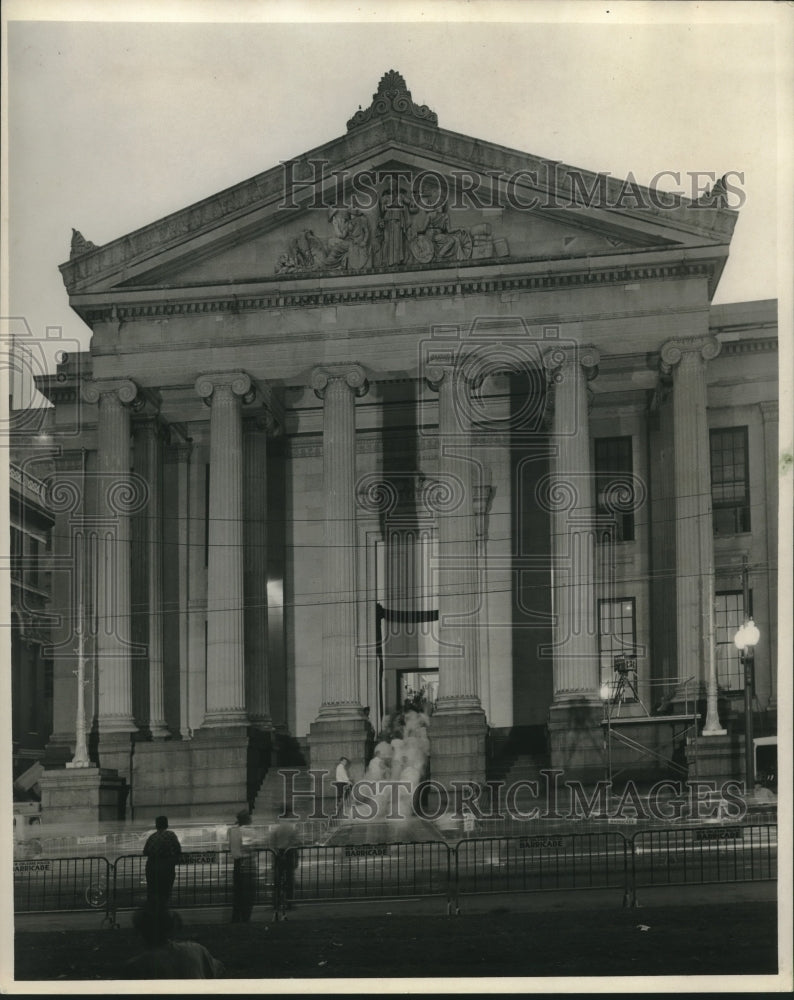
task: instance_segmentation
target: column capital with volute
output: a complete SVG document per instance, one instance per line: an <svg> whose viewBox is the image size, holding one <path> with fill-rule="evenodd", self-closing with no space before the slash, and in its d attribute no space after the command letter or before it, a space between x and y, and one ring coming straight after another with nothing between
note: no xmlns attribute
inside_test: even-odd
<svg viewBox="0 0 794 1000"><path fill-rule="evenodd" d="M662 347L660 353L662 372L666 374L674 370L687 355L694 356L699 360L706 361L712 360L718 356L722 346L719 340L711 336L702 336L700 337L673 339L666 342Z"/></svg>
<svg viewBox="0 0 794 1000"><path fill-rule="evenodd" d="M131 406L135 408L140 408L142 404L139 386L132 379L87 379L82 382L81 391L84 400L89 403L98 403L101 396L117 394L118 402L126 406Z"/></svg>
<svg viewBox="0 0 794 1000"><path fill-rule="evenodd" d="M310 378L310 385L317 397L323 400L329 384L333 381L340 380L358 397L363 397L369 391L369 385L364 368L359 363L342 363L317 366L312 371Z"/></svg>
<svg viewBox="0 0 794 1000"><path fill-rule="evenodd" d="M578 363L584 371L585 377L589 381L597 377L600 360L600 351L592 345L585 346L572 346L566 347L556 346L546 351L543 355L543 364L550 382L559 382L562 376L561 371L565 366Z"/></svg>
<svg viewBox="0 0 794 1000"><path fill-rule="evenodd" d="M256 388L250 376L246 373L238 371L230 372L208 373L200 375L195 381L195 391L205 402L208 406L212 406L212 400L218 390L228 388L233 396L240 397L244 403L252 403L256 395Z"/></svg>

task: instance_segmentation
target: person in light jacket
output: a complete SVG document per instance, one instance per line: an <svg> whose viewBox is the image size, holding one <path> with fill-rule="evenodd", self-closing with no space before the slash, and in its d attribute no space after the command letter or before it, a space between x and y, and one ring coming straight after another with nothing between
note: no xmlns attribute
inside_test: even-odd
<svg viewBox="0 0 794 1000"><path fill-rule="evenodd" d="M249 922L254 904L255 894L255 859L250 828L251 817L247 810L242 810L237 815L235 824L229 828L228 834L230 855L233 860L233 895L232 922Z"/></svg>

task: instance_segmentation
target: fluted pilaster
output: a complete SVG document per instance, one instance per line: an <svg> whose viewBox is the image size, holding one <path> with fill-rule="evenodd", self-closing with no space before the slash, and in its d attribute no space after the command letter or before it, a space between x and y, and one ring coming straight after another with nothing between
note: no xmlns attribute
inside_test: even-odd
<svg viewBox="0 0 794 1000"><path fill-rule="evenodd" d="M471 410L469 402L469 386L461 365L433 365L427 372L429 385L438 392L439 478L449 484L454 496L437 514L440 571L438 600L440 645L438 710L480 710L477 627L477 610L480 598L477 562L471 446Z"/></svg>
<svg viewBox="0 0 794 1000"><path fill-rule="evenodd" d="M324 542L325 548L322 701L319 718L325 720L360 716L362 712L356 656L356 600L355 441L355 397L366 394L368 386L363 369L356 364L324 366L313 370L311 385L323 403L323 467L326 507Z"/></svg>
<svg viewBox="0 0 794 1000"><path fill-rule="evenodd" d="M162 482L162 428L157 417L150 415L135 425L135 447L141 451L138 467L149 488L149 503L143 514L144 524L143 538L145 551L146 615L148 655L148 728L153 738L169 736L165 718L164 695L163 617Z"/></svg>
<svg viewBox="0 0 794 1000"><path fill-rule="evenodd" d="M269 698L267 558L267 435L270 424L267 412L263 410L258 414L245 419L243 427L244 455L244 501L245 523L244 534L245 546L244 569L246 675L246 702L249 720L260 729L272 729Z"/></svg>
<svg viewBox="0 0 794 1000"><path fill-rule="evenodd" d="M196 383L196 392L211 405L210 437L209 542L207 602L207 662L205 727L244 725L247 721L245 699L243 528L243 453L241 399L252 392L251 378L243 373L235 372L201 376Z"/></svg>
<svg viewBox="0 0 794 1000"><path fill-rule="evenodd" d="M710 467L710 449L707 417L706 362L718 355L721 344L713 337L697 337L666 342L660 351L663 369L673 374L674 460L676 508L676 600L678 677L683 680L694 677L707 688L707 714L703 735L722 733L717 712L717 695L714 638L714 559Z"/></svg>
<svg viewBox="0 0 794 1000"><path fill-rule="evenodd" d="M594 493L590 454L588 382L597 372L599 353L592 347L551 350L544 358L553 392L552 442L556 450L551 465L551 474L544 485L543 500L549 511L552 535L552 580L554 701L593 701L599 697L598 623L595 588L595 552Z"/></svg>

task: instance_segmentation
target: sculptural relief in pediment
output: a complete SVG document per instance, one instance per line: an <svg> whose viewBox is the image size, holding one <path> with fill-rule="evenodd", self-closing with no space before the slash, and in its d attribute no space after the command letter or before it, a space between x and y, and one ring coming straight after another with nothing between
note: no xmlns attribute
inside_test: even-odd
<svg viewBox="0 0 794 1000"><path fill-rule="evenodd" d="M278 259L275 270L277 274L333 273L408 268L433 264L440 265L508 256L507 240L493 234L491 224L487 222L466 226L456 226L447 200L428 198L418 202L406 181L398 186L384 187L379 194L376 207L368 212L356 207L336 207L328 209L325 229L318 234L312 229L304 229L292 238Z"/></svg>

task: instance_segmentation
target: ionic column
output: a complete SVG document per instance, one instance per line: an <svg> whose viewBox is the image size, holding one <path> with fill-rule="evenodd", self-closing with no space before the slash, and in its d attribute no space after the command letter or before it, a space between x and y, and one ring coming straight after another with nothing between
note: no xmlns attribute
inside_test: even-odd
<svg viewBox="0 0 794 1000"><path fill-rule="evenodd" d="M191 733L190 718L190 679L191 651L189 621L190 613L189 603L190 591L190 523L191 513L189 487L192 444L189 438L183 440L172 432L171 443L166 453L166 460L175 466L176 478L176 500L174 514L177 523L171 523L168 533L171 541L176 540L176 594L169 607L178 614L179 715L179 732L183 739L188 739Z"/></svg>
<svg viewBox="0 0 794 1000"><path fill-rule="evenodd" d="M323 468L326 509L325 531L323 656L322 663L322 701L318 721L362 719L357 659L356 601L355 426L355 398L366 394L368 386L363 369L357 363L317 367L312 374L311 384L317 396L323 400Z"/></svg>
<svg viewBox="0 0 794 1000"><path fill-rule="evenodd" d="M440 576L438 597L439 619L439 643L442 650L439 660L439 689L437 710L481 710L479 691L477 613L480 599L471 453L471 414L468 398L469 387L461 365L433 365L427 372L429 385L438 392L439 479L458 492L457 502L446 505L447 509L437 513Z"/></svg>
<svg viewBox="0 0 794 1000"><path fill-rule="evenodd" d="M673 400L676 533L676 595L678 676L681 681L693 677L707 688L707 714L703 735L722 735L717 708L717 691L714 637L714 560L709 441L705 363L718 355L721 344L711 336L668 341L661 349L661 358L664 369L673 373Z"/></svg>
<svg viewBox="0 0 794 1000"><path fill-rule="evenodd" d="M98 515L103 523L99 530L96 646L98 693L98 725L100 736L136 732L132 706L130 626L131 621L130 578L130 511L135 508L131 501L134 488L131 476L130 406L138 398L138 387L130 380L85 381L82 391L87 403L98 403L97 437Z"/></svg>
<svg viewBox="0 0 794 1000"><path fill-rule="evenodd" d="M162 492L162 429L157 416L148 416L135 423L135 448L139 455L136 466L148 485L149 501L143 513L143 545L145 553L145 566L143 575L146 587L146 623L148 654L148 728L153 738L161 738L170 735L166 724L164 703L163 612Z"/></svg>
<svg viewBox="0 0 794 1000"><path fill-rule="evenodd" d="M548 492L552 541L553 681L555 702L598 700L600 687L595 574L595 512L593 478L591 464L587 381L596 376L599 354L592 346L576 349L550 351L543 359L553 387L552 439L556 449Z"/></svg>
<svg viewBox="0 0 794 1000"><path fill-rule="evenodd" d="M207 650L205 727L245 725L247 721L245 701L243 534L243 455L241 399L252 391L251 378L243 372L201 376L195 383L196 392L211 405L210 437L209 540L207 602Z"/></svg>
<svg viewBox="0 0 794 1000"><path fill-rule="evenodd" d="M51 600L53 608L70 609L70 616L62 615L59 623L51 628L53 675L52 720L53 728L46 751L45 766L71 759L77 739L75 729L77 690L75 671L76 629L82 624L88 640L84 647L87 654L93 643L91 624L93 616L92 595L96 569L85 523L89 520L89 505L85 492L85 471L86 455L82 450L65 450L53 459L54 472L47 480L48 507L54 518L51 540L52 550L50 560L52 568ZM84 691L85 716L89 729L93 721L93 691Z"/></svg>
<svg viewBox="0 0 794 1000"><path fill-rule="evenodd" d="M267 428L272 425L265 410L261 410L259 414L246 418L243 425L244 457L244 535L245 549L244 572L246 674L246 702L249 721L259 729L272 730L269 698L268 629L267 554Z"/></svg>

